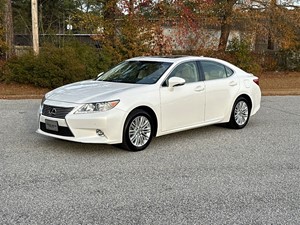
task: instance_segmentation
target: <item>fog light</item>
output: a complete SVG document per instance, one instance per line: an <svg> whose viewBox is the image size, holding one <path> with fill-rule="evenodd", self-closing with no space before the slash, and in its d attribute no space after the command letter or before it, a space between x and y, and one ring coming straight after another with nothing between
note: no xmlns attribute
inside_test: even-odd
<svg viewBox="0 0 300 225"><path fill-rule="evenodd" d="M102 130L98 129L96 129L96 134L99 136L104 136L104 132Z"/></svg>

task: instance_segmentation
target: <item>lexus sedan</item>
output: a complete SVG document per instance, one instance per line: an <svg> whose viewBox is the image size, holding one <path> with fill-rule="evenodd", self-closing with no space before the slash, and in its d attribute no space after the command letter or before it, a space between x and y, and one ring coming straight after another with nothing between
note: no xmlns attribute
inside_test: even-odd
<svg viewBox="0 0 300 225"><path fill-rule="evenodd" d="M150 143L153 137L214 124L226 124L229 128L239 129L244 128L248 122L250 117L260 109L261 95L258 78L225 61L213 58L188 56L171 56L169 57L140 57L128 59L106 72L99 74L96 79L69 84L58 88L47 93L41 103L39 111L39 127L37 132L44 135L65 140L87 143L118 144L127 150L136 151L145 149Z"/></svg>

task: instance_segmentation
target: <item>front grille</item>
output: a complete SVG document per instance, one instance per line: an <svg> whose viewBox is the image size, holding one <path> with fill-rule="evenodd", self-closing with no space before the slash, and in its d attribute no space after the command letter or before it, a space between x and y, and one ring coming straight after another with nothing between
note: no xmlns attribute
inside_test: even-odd
<svg viewBox="0 0 300 225"><path fill-rule="evenodd" d="M74 137L73 133L71 131L68 127L64 127L60 126L58 127L58 131L54 131L46 129L46 124L41 122L40 123L40 129L45 132L48 133L54 134L57 135L70 137Z"/></svg>
<svg viewBox="0 0 300 225"><path fill-rule="evenodd" d="M74 109L72 108L74 107L61 107L45 105L43 106L42 115L43 115L48 117L64 119L67 114Z"/></svg>

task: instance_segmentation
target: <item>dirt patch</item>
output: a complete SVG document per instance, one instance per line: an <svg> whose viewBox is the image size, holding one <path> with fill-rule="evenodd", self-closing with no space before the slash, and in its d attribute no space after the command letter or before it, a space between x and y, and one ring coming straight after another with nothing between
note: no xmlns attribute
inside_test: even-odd
<svg viewBox="0 0 300 225"><path fill-rule="evenodd" d="M0 81L0 99L39 99L43 97L45 93L49 91L49 89L35 87L31 85L17 84L11 84L1 83Z"/></svg>
<svg viewBox="0 0 300 225"><path fill-rule="evenodd" d="M300 72L267 72L257 76L260 78L260 85L263 95L300 95ZM6 84L0 82L0 99L38 99L42 98L45 93L49 91L49 89L35 87L31 85L15 84Z"/></svg>
<svg viewBox="0 0 300 225"><path fill-rule="evenodd" d="M262 92L263 95L300 95L300 72L269 72L265 73L262 73L264 74L258 76L260 80L260 85Z"/></svg>

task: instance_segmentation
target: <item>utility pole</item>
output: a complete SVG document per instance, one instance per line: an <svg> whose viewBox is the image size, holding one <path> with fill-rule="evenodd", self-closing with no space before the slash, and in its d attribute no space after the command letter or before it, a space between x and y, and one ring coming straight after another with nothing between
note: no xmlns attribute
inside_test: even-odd
<svg viewBox="0 0 300 225"><path fill-rule="evenodd" d="M31 0L32 18L32 34L33 50L35 55L38 55L39 53L39 39L38 22L38 11L37 0Z"/></svg>
<svg viewBox="0 0 300 225"><path fill-rule="evenodd" d="M6 59L11 58L14 54L14 39L13 24L12 13L12 9L11 0L7 0L5 4L5 16L4 20L5 24L5 31L6 35L5 38L8 49L6 53Z"/></svg>

